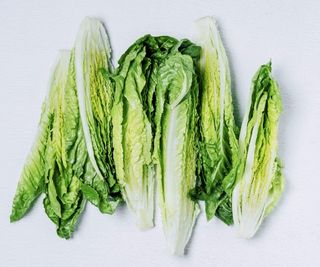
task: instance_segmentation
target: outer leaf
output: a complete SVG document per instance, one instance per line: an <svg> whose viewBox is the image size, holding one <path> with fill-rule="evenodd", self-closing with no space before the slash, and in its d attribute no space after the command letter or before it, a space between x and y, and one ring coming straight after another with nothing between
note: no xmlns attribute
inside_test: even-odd
<svg viewBox="0 0 320 267"><path fill-rule="evenodd" d="M252 84L250 104L242 124L239 141L240 149L239 161L236 165L235 170L237 184L233 191L232 204L234 223L240 237L249 238L256 233L264 218L268 215L275 205L278 200L283 189L283 183L284 181L281 170L281 165L277 157L277 151L278 147L277 140L278 126L279 118L282 108L279 89L275 81L271 76L271 63L261 66L254 78Z"/></svg>
<svg viewBox="0 0 320 267"><path fill-rule="evenodd" d="M111 49L106 31L102 23L98 20L91 18L86 18L82 23L77 38L75 49L76 82L81 119L84 136L89 157L94 168L98 176L83 188L89 201L98 206L101 212L108 213L113 213L121 197L119 187L115 179L115 169L113 157L113 147L111 135L112 133L111 109L113 100L113 88L110 80L103 78L102 69L109 71L111 70L110 58L111 54ZM91 189L87 188L91 185Z"/></svg>
<svg viewBox="0 0 320 267"><path fill-rule="evenodd" d="M15 221L21 219L31 207L34 201L44 190L45 174L45 155L47 152L47 141L53 126L53 111L57 93L60 87L65 86L68 71L69 57L68 53L61 53L56 63L53 72L49 86L48 94L43 104L41 117L38 129L38 133L30 153L24 166L16 192L13 203L12 212L10 218L11 221Z"/></svg>
<svg viewBox="0 0 320 267"><path fill-rule="evenodd" d="M208 221L215 215L228 224L232 224L232 217L230 196L226 192L223 182L230 171L233 163L236 159L238 150L237 139L238 130L234 121L231 91L230 72L227 57L214 19L210 17L205 17L197 21L197 26L198 34L197 41L201 46L202 49L200 61L201 86L200 107L201 146L200 147L203 172L201 183L192 191L192 196L197 199L205 200L206 206L206 214Z"/></svg>
<svg viewBox="0 0 320 267"><path fill-rule="evenodd" d="M16 220L22 217L31 205L33 201L41 192L45 193L44 205L47 215L57 226L58 235L65 238L70 238L87 200L99 207L102 212L113 213L116 206L121 197L119 189L114 177L115 171L112 157L111 118L111 104L113 100L113 92L110 80L105 80L102 76L101 68L109 68L110 48L105 30L99 21L88 18L82 23L76 44L76 49L71 53L67 51L61 52L50 86L50 93L44 105L40 126L39 135L22 175L14 202L11 220Z"/></svg>

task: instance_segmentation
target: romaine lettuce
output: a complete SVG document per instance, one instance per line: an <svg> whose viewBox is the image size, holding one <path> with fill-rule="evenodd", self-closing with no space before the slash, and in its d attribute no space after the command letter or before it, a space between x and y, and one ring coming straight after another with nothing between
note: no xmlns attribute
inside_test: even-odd
<svg viewBox="0 0 320 267"><path fill-rule="evenodd" d="M198 116L197 111L199 87L197 77L198 74L195 63L199 59L200 53L200 48L185 40L177 44L168 57L159 67L158 76L158 82L156 90L156 125L155 156L157 164L157 176L159 195L159 199L162 216L163 227L169 249L173 254L180 255L184 254L184 249L190 238L195 221L200 211L198 204L189 198L189 191L196 185L196 181L198 149Z"/></svg>
<svg viewBox="0 0 320 267"><path fill-rule="evenodd" d="M113 71L110 60L111 56L111 50L108 37L105 29L103 25L99 20L92 18L85 18L80 27L77 37L74 51L75 57L75 72L77 92L81 122L88 154L92 165L97 175L93 180L86 179L83 190L87 199L100 208L100 212L112 214L121 198L120 188L116 181L115 167L113 157L112 124L111 111L114 93L114 89L111 81L108 77L104 77L102 70L108 73Z"/></svg>
<svg viewBox="0 0 320 267"><path fill-rule="evenodd" d="M278 150L278 144L277 140L279 117L282 110L281 100L278 85L271 75L271 63L260 67L253 79L252 83L251 96L247 111L242 124L239 141L239 159L234 168L233 172L236 179L236 185L233 191L232 200L232 207L234 223L239 236L245 238L251 238L256 232L264 219L271 211L275 206L279 199L284 187L284 180L281 163L277 156Z"/></svg>
<svg viewBox="0 0 320 267"><path fill-rule="evenodd" d="M13 202L12 211L10 218L11 222L19 220L25 215L39 195L45 190L45 179L46 173L45 168L46 164L45 155L50 148L48 146L48 141L53 128L54 114L58 93L61 87L65 87L67 82L69 62L70 58L70 52L64 51L60 53L54 68L49 86L49 89L45 100L42 106L42 112L38 128L38 133L30 153L28 156L21 175Z"/></svg>
<svg viewBox="0 0 320 267"><path fill-rule="evenodd" d="M136 223L142 229L153 227L155 178L154 163L152 159L155 128L154 118L155 106L155 98L156 76L158 67L176 42L174 38L164 37L155 38L149 35L146 35L135 42L124 54L119 61L119 66L113 79L115 82L115 99L113 107L113 122L114 156L118 180L122 188L123 196L135 217Z"/></svg>
<svg viewBox="0 0 320 267"><path fill-rule="evenodd" d="M82 212L87 200L99 207L100 211L106 213L113 213L116 206L121 198L120 189L116 182L114 166L112 157L111 120L111 105L113 98L113 88L110 81L104 79L101 69L109 70L110 49L106 33L100 21L88 18L82 23L76 42L76 48L70 52L64 51L60 53L59 59L52 76L49 93L44 105L39 128L39 133L31 153L23 170L14 200L11 217L11 222L23 217L34 201L41 193L45 193L44 204L45 210L50 219L57 225L57 232L60 237L69 238L72 234L78 219Z"/></svg>
<svg viewBox="0 0 320 267"><path fill-rule="evenodd" d="M121 185L124 197L130 209L135 215L137 223L140 228L153 227L155 171L156 173L164 231L171 251L176 254L183 254L184 248L190 237L195 220L199 211L198 204L189 199L188 192L195 186L196 180L197 162L198 118L197 109L198 85L196 63L200 55L200 48L185 40L180 42L173 38L165 36L155 37L146 35L135 42L120 59L119 66L113 79L116 87L115 98L113 109L113 134L115 150L114 151L117 175Z"/></svg>
<svg viewBox="0 0 320 267"><path fill-rule="evenodd" d="M238 144L237 140L238 130L234 120L231 90L230 72L226 53L224 48L214 19L210 17L205 17L200 19L196 22L197 30L197 42L202 48L200 63L201 88L200 93L200 119L201 139L200 151L202 166L202 175L196 188L190 193L194 198L203 200L205 201L206 215L208 220L212 219L215 215L228 224L232 224L231 196L226 191L227 181L226 177L232 168L233 162L237 159L238 151Z"/></svg>

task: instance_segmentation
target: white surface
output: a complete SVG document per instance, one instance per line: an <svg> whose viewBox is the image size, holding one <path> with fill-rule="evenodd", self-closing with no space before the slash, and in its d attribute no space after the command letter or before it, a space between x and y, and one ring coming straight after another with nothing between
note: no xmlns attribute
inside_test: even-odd
<svg viewBox="0 0 320 267"><path fill-rule="evenodd" d="M320 129L320 7L319 1L253 1L173 0L159 1L102 1L57 1L9 1L1 0L0 5L0 163L1 169L0 192L0 266L244 266L320 266L320 173L319 169ZM272 58L274 75L280 84L284 107L280 130L280 153L284 162L287 185L280 204L264 224L255 238L249 241L237 239L232 228L216 220L207 223L204 214L200 215L187 255L181 258L172 256L166 252L164 238L159 223L160 217L156 217L157 227L153 230L142 232L136 228L125 207L112 216L101 215L94 207L88 205L73 240L66 241L56 237L54 226L45 215L40 198L32 211L21 221L13 224L9 223L11 203L24 161L34 138L42 101L44 97L52 64L57 54L57 50L72 47L81 20L88 15L100 17L105 21L111 38L115 61L133 41L145 33L174 35L179 38L191 36L191 28L195 19L205 15L213 15L217 18L229 56L232 69L235 95L242 116L246 105L251 77L259 65Z"/></svg>

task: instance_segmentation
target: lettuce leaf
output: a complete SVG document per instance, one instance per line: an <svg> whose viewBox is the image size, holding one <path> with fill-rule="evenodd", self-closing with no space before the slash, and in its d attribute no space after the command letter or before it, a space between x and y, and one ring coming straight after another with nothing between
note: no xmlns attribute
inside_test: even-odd
<svg viewBox="0 0 320 267"><path fill-rule="evenodd" d="M93 180L86 179L83 191L90 202L99 207L101 212L112 214L115 210L121 198L120 188L116 181L115 167L113 157L112 124L111 113L114 91L112 83L110 79L105 79L102 69L109 73L113 70L110 62L111 54L111 50L108 37L105 29L103 25L99 20L92 18L85 18L81 25L76 41L74 53L75 55L75 74L80 114L87 151L92 165L97 175Z"/></svg>
<svg viewBox="0 0 320 267"><path fill-rule="evenodd" d="M205 17L200 19L196 22L197 30L197 43L202 47L200 62L201 91L200 94L200 119L201 139L200 151L202 166L202 172L197 187L191 193L192 197L196 199L204 200L207 220L211 220L215 215L227 224L232 224L231 195L226 192L227 190L226 178L238 156L238 140L237 142L238 130L234 120L231 90L231 83L229 66L227 56L214 19L211 17Z"/></svg>
<svg viewBox="0 0 320 267"><path fill-rule="evenodd" d="M173 38L165 36L154 37L147 34L135 42L124 54L119 61L119 66L113 78L115 86L115 99L113 109L113 123L114 155L118 179L125 199L129 208L135 216L139 228L148 228L153 226L155 172L159 193L160 205L164 230L168 245L173 254L183 254L186 245L191 235L194 223L199 211L198 205L189 198L188 193L196 184L198 145L198 116L197 112L198 100L198 76L196 64L200 55L200 48L185 40L180 42Z"/></svg>
<svg viewBox="0 0 320 267"><path fill-rule="evenodd" d="M155 113L154 102L156 82L156 75L159 65L169 52L175 42L174 38L164 37L155 38L149 35L146 35L135 42L124 54L119 61L119 66L113 78L115 85L115 96L113 108L113 125L114 153L117 175L122 190L123 196L127 203L129 208L135 217L136 223L140 229L153 228L154 202L154 191L155 175L154 164L152 160L154 136L155 132L154 113Z"/></svg>
<svg viewBox="0 0 320 267"><path fill-rule="evenodd" d="M45 155L48 149L47 143L51 133L53 126L54 111L57 93L59 91L59 87L64 87L67 80L69 61L69 52L62 52L59 56L54 68L50 82L48 92L45 100L42 106L42 111L40 121L38 127L38 132L30 153L28 156L25 164L17 187L12 206L12 210L10 218L11 222L21 219L28 211L32 206L33 203L44 190L45 186Z"/></svg>
<svg viewBox="0 0 320 267"><path fill-rule="evenodd" d="M239 236L245 238L250 238L255 234L265 217L272 211L279 199L284 187L284 180L281 163L277 156L278 150L278 144L277 139L279 118L282 110L282 105L278 85L271 75L271 62L260 67L252 81L251 96L249 105L241 127L239 142L239 159L234 168L233 172L235 176L236 185L233 191L232 198L232 206L234 223Z"/></svg>
<svg viewBox="0 0 320 267"><path fill-rule="evenodd" d="M196 73L195 62L199 58L200 48L187 41L183 41L177 44L175 48L159 67L158 76L158 82L156 90L156 118L155 158L157 163L157 176L159 195L159 199L162 216L163 227L169 249L173 254L180 255L184 254L184 249L190 238L195 221L200 211L199 205L188 197L189 191L196 185L197 161L198 152L197 145L198 129L197 125L198 113L197 115L198 95L198 83Z"/></svg>
<svg viewBox="0 0 320 267"><path fill-rule="evenodd" d="M74 50L61 52L51 80L49 93L44 105L37 139L25 166L14 198L11 221L17 220L23 217L34 201L41 193L46 194L43 203L48 217L56 224L58 235L65 238L70 238L76 226L78 220L85 206L87 199L104 213L112 214L121 198L120 188L115 179L115 170L112 156L113 148L111 134L112 130L111 117L111 106L113 99L113 88L110 81L104 79L101 69L106 68L111 71L110 61L110 49L108 39L102 23L96 19L86 18L81 25Z"/></svg>

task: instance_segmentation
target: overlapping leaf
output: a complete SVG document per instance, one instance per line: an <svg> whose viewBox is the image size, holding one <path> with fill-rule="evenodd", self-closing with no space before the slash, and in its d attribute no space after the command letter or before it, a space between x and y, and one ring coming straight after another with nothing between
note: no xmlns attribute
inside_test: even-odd
<svg viewBox="0 0 320 267"><path fill-rule="evenodd" d="M22 173L13 204L11 219L13 221L22 218L31 206L33 202L41 193L45 193L44 204L45 210L50 219L57 225L57 232L60 237L69 238L73 232L87 200L98 207L102 213L113 213L118 203L121 199L120 189L115 180L114 164L112 155L113 149L111 134L112 129L111 120L111 106L113 99L113 88L110 81L104 79L101 69L111 70L109 62L110 56L110 49L107 36L104 28L100 21L94 19L86 18L81 25L76 44L76 48L71 52L65 51L61 52L51 80L49 93L43 107L38 136Z"/></svg>

